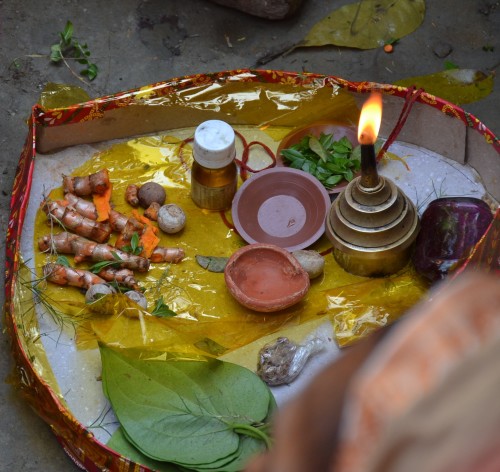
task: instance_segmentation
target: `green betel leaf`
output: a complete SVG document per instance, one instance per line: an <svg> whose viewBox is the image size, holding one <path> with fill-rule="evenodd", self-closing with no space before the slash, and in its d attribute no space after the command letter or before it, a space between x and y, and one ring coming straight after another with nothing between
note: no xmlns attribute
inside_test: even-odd
<svg viewBox="0 0 500 472"><path fill-rule="evenodd" d="M315 46L334 45L362 49L370 49L381 47L393 38L401 38L411 33L418 28L424 19L425 11L425 0L363 0L347 5L336 10L315 25L309 32L300 46Z"/></svg>
<svg viewBox="0 0 500 472"><path fill-rule="evenodd" d="M493 74L487 75L481 71L469 69L451 69L428 75L408 78L395 82L395 84L407 87L414 85L418 88L422 88L427 92L457 105L461 105L473 102L484 98L490 94L494 85L494 78Z"/></svg>
<svg viewBox="0 0 500 472"><path fill-rule="evenodd" d="M268 438L262 427L275 403L269 389L256 374L240 366L217 360L182 360L172 357L160 360L141 360L143 352L130 350L115 350L101 345L103 390L109 399L126 437L141 453L155 460L170 462L192 468L212 469L212 465L226 459L231 462L237 459L243 461L249 458L240 455L252 451L265 449ZM243 433L250 438L251 447L242 446Z"/></svg>
<svg viewBox="0 0 500 472"><path fill-rule="evenodd" d="M121 428L119 428L111 437L107 443L107 446L113 450L139 464L144 465L158 472L181 472L180 468L173 464L153 460L143 454L129 442Z"/></svg>

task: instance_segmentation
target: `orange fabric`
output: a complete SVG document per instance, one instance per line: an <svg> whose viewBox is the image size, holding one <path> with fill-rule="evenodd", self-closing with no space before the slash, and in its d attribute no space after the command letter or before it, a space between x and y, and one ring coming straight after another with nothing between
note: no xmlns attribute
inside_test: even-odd
<svg viewBox="0 0 500 472"><path fill-rule="evenodd" d="M424 398L430 395L446 382L452 373L464 362L478 353L485 346L494 341L500 341L500 286L498 279L476 274L473 278L468 274L459 278L445 290L439 290L430 301L416 308L401 324L394 327L386 342L381 345L359 372L353 382L344 414L337 465L331 472L367 472L372 470L369 465L374 455L379 454L378 448L383 437L391 428L394 421L398 420L411 410ZM457 427L461 426L458 418Z"/></svg>

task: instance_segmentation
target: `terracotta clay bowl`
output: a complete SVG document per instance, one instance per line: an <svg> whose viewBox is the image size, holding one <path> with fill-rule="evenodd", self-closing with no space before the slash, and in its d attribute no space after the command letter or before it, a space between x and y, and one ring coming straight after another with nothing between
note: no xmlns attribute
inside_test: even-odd
<svg viewBox="0 0 500 472"><path fill-rule="evenodd" d="M325 219L331 204L329 194L318 180L306 172L286 167L266 169L249 178L238 190L232 202L232 219L238 233L248 243L260 243L273 244L290 251L306 248L315 242L325 233Z"/></svg>
<svg viewBox="0 0 500 472"><path fill-rule="evenodd" d="M236 251L229 259L224 271L225 281L228 288L233 297L241 304L249 309L261 312L275 312L289 307L299 302L308 292L310 285L309 277L296 258L292 256L290 252L274 245L254 243L246 246Z"/></svg>
<svg viewBox="0 0 500 472"><path fill-rule="evenodd" d="M355 148L358 144L357 137L357 130L355 127L336 122L316 122L296 129L289 133L279 144L276 154L276 161L278 167L286 165L281 155L281 151L299 143L301 139L308 135L312 135L319 138L321 133L328 134L332 134L336 142L345 136ZM339 184L327 190L329 194L338 194L350 183L343 179ZM354 175L359 175L359 173Z"/></svg>

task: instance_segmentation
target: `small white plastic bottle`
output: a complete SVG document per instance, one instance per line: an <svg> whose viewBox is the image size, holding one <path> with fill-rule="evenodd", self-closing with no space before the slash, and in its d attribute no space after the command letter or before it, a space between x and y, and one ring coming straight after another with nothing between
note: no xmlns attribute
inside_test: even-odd
<svg viewBox="0 0 500 472"><path fill-rule="evenodd" d="M200 208L220 211L227 210L231 207L232 201L237 189L237 182L238 174L235 159L235 134L233 128L226 122L219 120L209 120L200 124L195 130L193 148L193 155L194 159L191 172L191 198Z"/></svg>

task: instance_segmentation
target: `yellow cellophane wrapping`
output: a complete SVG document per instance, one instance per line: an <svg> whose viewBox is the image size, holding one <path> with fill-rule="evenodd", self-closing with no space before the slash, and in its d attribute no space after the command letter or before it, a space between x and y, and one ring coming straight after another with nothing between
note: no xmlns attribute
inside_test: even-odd
<svg viewBox="0 0 500 472"><path fill-rule="evenodd" d="M74 171L74 175L87 175L104 168L108 168L113 186L112 203L117 211L131 216L132 207L125 202L125 189L130 182L138 185L154 180L167 190L167 203L177 203L186 213L187 223L183 231L174 235L161 234L161 246L182 247L187 257L179 264L153 264L148 274L135 274L148 300L148 310L144 312L122 295L108 296L89 307L85 306L83 293L77 289L47 284L43 288L47 298L57 300L69 317L75 320L77 346L82 349L95 347L97 341L126 348L137 347L154 350L217 356L229 353L272 333L308 322L329 320L334 328L334 335L340 347L347 345L369 332L394 320L421 298L427 288L409 267L393 277L373 280L349 274L339 267L330 252L325 255L326 262L323 276L313 280L307 296L297 305L276 313L257 313L244 308L231 295L226 287L223 274L208 272L195 261L195 255L227 257L246 243L223 220L219 213L201 210L190 199L190 169L192 154L190 145L180 142L193 134L194 128L177 130L161 135L138 138L110 146L106 151L98 153ZM280 140L291 128L268 128L264 131L252 127L234 126L248 141L259 140L275 151ZM35 226L36 239L50 231L59 232L61 228L47 226L47 216L39 209ZM159 298L178 316L167 318L150 315ZM267 165L267 158L258 147L251 150L251 160L255 167ZM56 256L39 253L35 240L36 264L38 268ZM312 248L324 254L331 246L324 235ZM63 198L61 187L50 192L49 199ZM227 221L231 221L231 212L226 212Z"/></svg>

